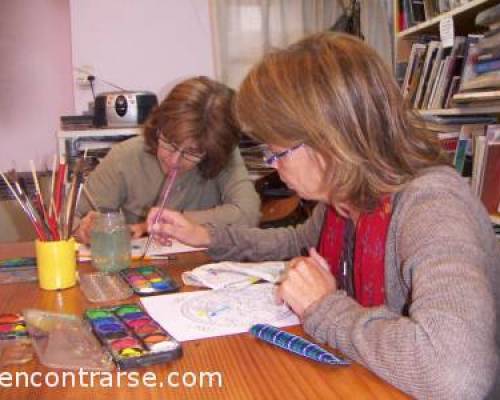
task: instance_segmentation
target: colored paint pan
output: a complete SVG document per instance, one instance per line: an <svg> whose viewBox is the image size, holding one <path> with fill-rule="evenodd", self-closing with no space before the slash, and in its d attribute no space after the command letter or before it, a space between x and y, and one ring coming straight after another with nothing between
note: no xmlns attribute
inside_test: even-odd
<svg viewBox="0 0 500 400"><path fill-rule="evenodd" d="M116 311L115 311L118 316L124 316L128 314L136 313L140 312L143 313L139 306L133 305L124 305L126 306L121 306L116 309Z"/></svg>
<svg viewBox="0 0 500 400"><path fill-rule="evenodd" d="M112 332L121 332L125 331L123 325L115 323L104 323L102 324L97 324L96 323L95 328L98 333L106 334Z"/></svg>
<svg viewBox="0 0 500 400"><path fill-rule="evenodd" d="M149 323L149 324L141 326L134 330L134 333L141 337L148 335L150 335L157 332L161 332L161 330L157 324L153 323Z"/></svg>
<svg viewBox="0 0 500 400"><path fill-rule="evenodd" d="M142 319L130 320L125 322L127 326L131 328L132 329L136 329L140 328L140 327L148 324L152 322L151 321L149 318L140 318Z"/></svg>
<svg viewBox="0 0 500 400"><path fill-rule="evenodd" d="M113 315L111 312L104 310L95 309L93 310L88 310L86 313L87 317L92 320L102 318L113 317Z"/></svg>
<svg viewBox="0 0 500 400"><path fill-rule="evenodd" d="M23 321L23 319L21 315L20 314L12 313L9 313L5 314L0 314L0 324L9 323L13 323Z"/></svg>
<svg viewBox="0 0 500 400"><path fill-rule="evenodd" d="M141 319L147 317L147 316L148 315L143 312L133 312L135 313L131 313L125 314L121 316L123 320L128 321L137 319Z"/></svg>
<svg viewBox="0 0 500 400"><path fill-rule="evenodd" d="M133 348L128 347L123 349L122 349L117 353L120 357L127 358L133 358L142 356L144 354L144 350L140 348L133 347Z"/></svg>
<svg viewBox="0 0 500 400"><path fill-rule="evenodd" d="M139 342L134 338L130 336L127 336L127 337L120 339L115 340L110 343L111 349L118 352L122 349L127 348L132 348L134 347L141 348L141 346Z"/></svg>
<svg viewBox="0 0 500 400"><path fill-rule="evenodd" d="M140 267L136 269L138 270L137 271L142 274L145 275L151 274L155 272L155 269L151 267Z"/></svg>

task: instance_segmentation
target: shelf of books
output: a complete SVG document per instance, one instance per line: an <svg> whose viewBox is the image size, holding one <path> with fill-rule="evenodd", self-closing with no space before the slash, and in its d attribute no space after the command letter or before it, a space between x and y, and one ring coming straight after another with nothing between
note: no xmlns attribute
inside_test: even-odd
<svg viewBox="0 0 500 400"><path fill-rule="evenodd" d="M453 18L460 32L465 32L474 22L475 15L479 12L492 6L498 3L498 0L454 0L447 0L443 1L435 0L401 0L400 3L398 16L398 27L397 38L400 39L426 33L433 33L438 29L441 21L449 17Z"/></svg>
<svg viewBox="0 0 500 400"><path fill-rule="evenodd" d="M405 100L424 120L428 129L438 135L449 152L457 171L470 180L472 189L482 200L490 214L500 218L500 37L500 1L493 0L395 0L395 71Z"/></svg>

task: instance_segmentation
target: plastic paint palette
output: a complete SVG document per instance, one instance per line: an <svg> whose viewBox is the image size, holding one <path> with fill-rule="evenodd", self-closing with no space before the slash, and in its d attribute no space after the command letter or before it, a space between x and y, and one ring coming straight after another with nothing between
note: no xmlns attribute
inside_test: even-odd
<svg viewBox="0 0 500 400"><path fill-rule="evenodd" d="M0 340L24 339L28 337L28 331L23 317L19 314L11 313L13 314L0 314Z"/></svg>
<svg viewBox="0 0 500 400"><path fill-rule="evenodd" d="M144 296L162 294L172 292L178 290L179 287L175 281L165 272L153 266L143 266L135 268L131 268L121 271L122 276L132 288L137 295Z"/></svg>
<svg viewBox="0 0 500 400"><path fill-rule="evenodd" d="M106 347L111 354L116 364L122 369L132 368L165 362L178 358L182 355L181 345L161 327L137 304L127 304L109 308L88 309L84 316L90 323L95 334Z"/></svg>
<svg viewBox="0 0 500 400"><path fill-rule="evenodd" d="M80 287L87 299L92 302L107 302L123 300L133 295L132 290L122 278L119 274L110 274L99 272L94 273L80 274Z"/></svg>
<svg viewBox="0 0 500 400"><path fill-rule="evenodd" d="M24 257L22 258L15 258L0 260L0 284L5 284L25 282L33 282L38 280L37 271L36 258L30 257Z"/></svg>
<svg viewBox="0 0 500 400"><path fill-rule="evenodd" d="M23 313L39 362L48 367L75 370L81 369L91 371L111 371L115 367L110 355L108 354L92 332L87 322L75 315L58 313L35 309L24 309Z"/></svg>

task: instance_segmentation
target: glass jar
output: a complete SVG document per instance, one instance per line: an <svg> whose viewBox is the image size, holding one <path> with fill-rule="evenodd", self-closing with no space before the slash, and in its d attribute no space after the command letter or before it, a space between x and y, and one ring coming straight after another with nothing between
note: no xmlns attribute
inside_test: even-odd
<svg viewBox="0 0 500 400"><path fill-rule="evenodd" d="M129 267L131 257L130 250L131 244L130 233L125 221L123 214L119 212L102 212L97 216L90 234L90 244L93 263L96 269L108 273L116 272Z"/></svg>

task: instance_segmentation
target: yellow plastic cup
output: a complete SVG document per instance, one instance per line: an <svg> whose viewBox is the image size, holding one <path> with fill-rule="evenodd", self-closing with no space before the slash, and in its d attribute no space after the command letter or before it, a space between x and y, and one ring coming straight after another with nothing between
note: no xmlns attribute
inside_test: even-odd
<svg viewBox="0 0 500 400"><path fill-rule="evenodd" d="M35 246L38 270L39 285L41 289L50 290L55 290L68 288L76 285L76 245L74 239L72 238L68 240L52 241L42 241L36 240Z"/></svg>

